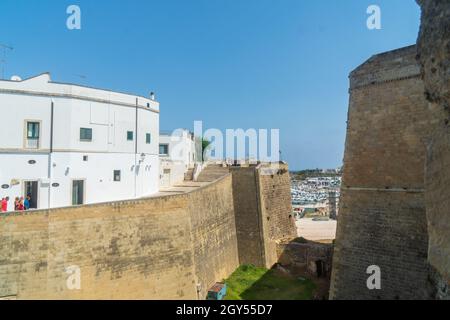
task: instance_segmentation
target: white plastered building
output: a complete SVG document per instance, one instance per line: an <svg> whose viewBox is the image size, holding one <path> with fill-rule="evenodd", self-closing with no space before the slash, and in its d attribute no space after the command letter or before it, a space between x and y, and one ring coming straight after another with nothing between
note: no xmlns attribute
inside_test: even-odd
<svg viewBox="0 0 450 320"><path fill-rule="evenodd" d="M32 198L31 207L39 209L69 206L138 198L159 192L159 103L151 98L69 84L52 82L48 73L21 81L0 80L0 198L10 197L8 210L13 210L14 198L30 194Z"/></svg>
<svg viewBox="0 0 450 320"><path fill-rule="evenodd" d="M193 133L185 129L178 129L173 132L160 132L159 150L160 160L160 185L162 188L175 185L185 180L185 174L193 171L195 164L202 161L198 157L198 147Z"/></svg>

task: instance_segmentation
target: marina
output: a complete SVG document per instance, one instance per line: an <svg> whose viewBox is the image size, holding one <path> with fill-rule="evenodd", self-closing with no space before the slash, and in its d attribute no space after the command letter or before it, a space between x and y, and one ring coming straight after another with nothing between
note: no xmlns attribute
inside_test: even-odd
<svg viewBox="0 0 450 320"><path fill-rule="evenodd" d="M339 176L329 177L313 177L302 180L292 179L291 186L292 205L297 218L301 218L309 214L323 216L331 216L332 207L336 206L340 195L341 177Z"/></svg>

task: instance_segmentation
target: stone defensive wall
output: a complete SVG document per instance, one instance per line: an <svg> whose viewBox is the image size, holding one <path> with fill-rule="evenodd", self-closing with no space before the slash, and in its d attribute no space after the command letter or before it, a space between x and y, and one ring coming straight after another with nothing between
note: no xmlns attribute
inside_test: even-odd
<svg viewBox="0 0 450 320"><path fill-rule="evenodd" d="M426 201L428 225L429 247L428 257L432 270L432 278L437 290L436 298L450 300L450 190L449 186L450 180L450 53L450 1L444 0L417 0L422 9L421 22L421 27L418 39L418 61L420 62L427 100L442 111L439 125L435 127L432 139L428 147L426 174Z"/></svg>
<svg viewBox="0 0 450 320"><path fill-rule="evenodd" d="M1 217L0 232L0 297L10 297L20 299L204 299L209 286L229 276L239 266L232 191L232 176L228 175L219 180L189 193L146 199L59 209L14 213ZM81 281L80 290L70 290L70 271L75 267L80 269Z"/></svg>
<svg viewBox="0 0 450 320"><path fill-rule="evenodd" d="M226 169L223 176L192 191L185 193L134 200L57 209L11 213L0 216L0 298L21 299L205 299L208 289L216 282L221 281L233 273L240 264L249 262L244 256L254 257L258 265L270 267L277 262L276 240L288 236L295 237L295 227L291 215L290 183L287 165L281 165L279 169L270 169L267 175L261 175L262 166L255 168L237 168L231 173ZM248 231L258 236L250 246L242 237L243 231ZM81 282L80 288L73 287L74 270L79 270Z"/></svg>
<svg viewBox="0 0 450 320"><path fill-rule="evenodd" d="M260 267L270 268L278 262L277 245L280 240L297 238L297 232L292 213L292 205L290 189L290 177L287 164L279 164L275 166L265 165L231 168L233 180L234 206L235 210L240 264L250 264Z"/></svg>
<svg viewBox="0 0 450 320"><path fill-rule="evenodd" d="M334 253L330 297L334 299L429 299L432 295L432 288L429 279L427 219L425 201L425 170L427 147L431 137L432 129L439 121L438 108L427 102L419 64L416 60L416 46L412 46L373 56L350 74L350 101L342 188L336 244ZM381 290L369 290L367 286L367 268L373 264L381 268Z"/></svg>

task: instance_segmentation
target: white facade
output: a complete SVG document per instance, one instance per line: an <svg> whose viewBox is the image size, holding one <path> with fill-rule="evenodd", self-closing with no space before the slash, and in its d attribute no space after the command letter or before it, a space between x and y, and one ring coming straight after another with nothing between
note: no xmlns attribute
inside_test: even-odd
<svg viewBox="0 0 450 320"><path fill-rule="evenodd" d="M159 188L159 103L153 100L132 95L68 84L52 82L48 73L22 81L0 81L0 108L1 112L0 137L0 198L10 197L8 210L12 210L14 198L33 193L34 207L39 208L59 207L137 198L157 193Z"/></svg>
<svg viewBox="0 0 450 320"><path fill-rule="evenodd" d="M193 169L197 160L197 155L195 139L193 134L187 130L183 129L179 129L171 133L160 133L159 149L160 161L160 187L167 187L172 186L183 181L185 177L185 173L190 169Z"/></svg>

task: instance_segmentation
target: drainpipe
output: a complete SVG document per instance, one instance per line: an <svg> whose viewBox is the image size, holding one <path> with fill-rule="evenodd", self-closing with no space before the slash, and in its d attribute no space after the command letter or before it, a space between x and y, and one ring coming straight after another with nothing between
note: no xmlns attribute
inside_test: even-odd
<svg viewBox="0 0 450 320"><path fill-rule="evenodd" d="M138 98L136 98L136 103L135 126L135 165L134 184L134 188L135 198L137 198L137 175L138 171L137 162L138 142Z"/></svg>
<svg viewBox="0 0 450 320"><path fill-rule="evenodd" d="M51 206L51 201L52 181L52 161L53 145L54 125L54 101L55 100L51 99L51 103L50 124L50 148L48 164L48 177L49 181L48 200L48 208L52 207Z"/></svg>

